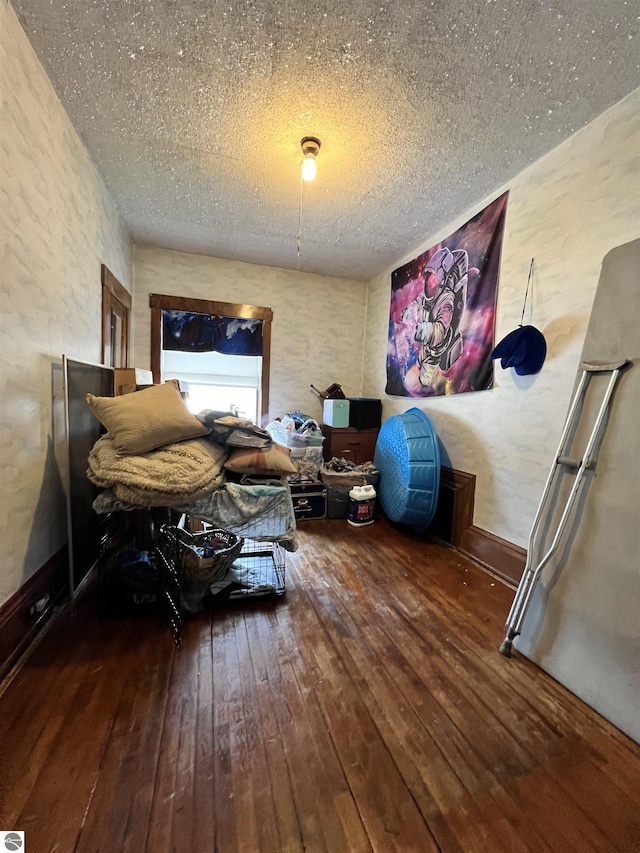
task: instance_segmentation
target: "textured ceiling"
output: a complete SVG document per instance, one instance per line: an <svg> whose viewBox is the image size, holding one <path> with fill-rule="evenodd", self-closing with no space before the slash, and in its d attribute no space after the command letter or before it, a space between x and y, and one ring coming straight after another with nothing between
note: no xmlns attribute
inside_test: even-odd
<svg viewBox="0 0 640 853"><path fill-rule="evenodd" d="M638 6L634 0L351 0L225 0L89 0L13 0L13 5L30 40L137 242L366 281L396 262L438 228L453 220L640 84ZM304 185L300 257L296 248L300 194L301 137L315 134L322 141L316 182Z"/></svg>

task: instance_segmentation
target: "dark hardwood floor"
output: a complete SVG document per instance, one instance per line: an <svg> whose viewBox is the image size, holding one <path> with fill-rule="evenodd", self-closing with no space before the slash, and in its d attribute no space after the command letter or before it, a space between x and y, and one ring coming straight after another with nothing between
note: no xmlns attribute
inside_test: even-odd
<svg viewBox="0 0 640 853"><path fill-rule="evenodd" d="M209 853L304 851L406 852L631 851L640 850L640 748L523 657L506 660L497 652L513 591L449 549L403 535L382 521L357 530L335 519L300 526L300 551L287 557L287 594L277 601L245 602L205 613L185 625L182 650L176 651L165 623L153 616L98 620L90 595L62 614L0 696L0 827L25 830L27 853L104 851L110 853Z"/></svg>

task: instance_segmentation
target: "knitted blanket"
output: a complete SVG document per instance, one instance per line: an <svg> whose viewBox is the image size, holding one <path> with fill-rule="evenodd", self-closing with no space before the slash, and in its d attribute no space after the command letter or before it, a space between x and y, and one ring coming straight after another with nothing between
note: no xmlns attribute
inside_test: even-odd
<svg viewBox="0 0 640 853"><path fill-rule="evenodd" d="M118 456L112 441L107 434L97 441L89 455L87 476L95 484L104 488L111 488L119 500L142 506L178 506L213 491L226 480L223 465L229 454L228 448L212 443L200 438L169 444L145 454L128 456Z"/></svg>

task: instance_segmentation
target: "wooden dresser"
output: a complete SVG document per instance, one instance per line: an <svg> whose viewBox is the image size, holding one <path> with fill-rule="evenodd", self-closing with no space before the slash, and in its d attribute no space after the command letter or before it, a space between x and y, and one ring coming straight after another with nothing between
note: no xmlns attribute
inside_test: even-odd
<svg viewBox="0 0 640 853"><path fill-rule="evenodd" d="M373 460L376 442L379 430L378 428L365 429L345 428L339 428L323 425L322 429L325 439L323 446L323 455L326 462L335 457L348 459L358 464Z"/></svg>

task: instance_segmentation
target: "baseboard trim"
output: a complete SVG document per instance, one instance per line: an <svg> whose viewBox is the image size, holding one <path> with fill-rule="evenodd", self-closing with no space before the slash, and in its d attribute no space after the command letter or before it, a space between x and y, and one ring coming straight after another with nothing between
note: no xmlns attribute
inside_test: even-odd
<svg viewBox="0 0 640 853"><path fill-rule="evenodd" d="M479 564L485 569L508 584L517 586L522 575L526 561L526 550L473 524L476 475L444 466L440 470L440 486L436 511L432 522L428 530L428 535L454 548Z"/></svg>
<svg viewBox="0 0 640 853"><path fill-rule="evenodd" d="M478 562L491 572L511 584L517 585L523 573L527 554L526 550L485 530L470 524L462 533L458 547L461 552Z"/></svg>
<svg viewBox="0 0 640 853"><path fill-rule="evenodd" d="M46 624L63 599L68 595L69 582L68 550L66 544L25 582L0 608L0 682ZM48 596L47 604L41 612L30 614L30 608Z"/></svg>
<svg viewBox="0 0 640 853"><path fill-rule="evenodd" d="M435 515L428 532L458 548L460 546L462 534L473 522L476 475L443 466L440 472L440 486L437 506Z"/></svg>

